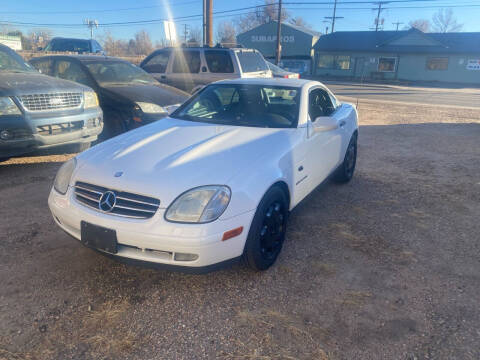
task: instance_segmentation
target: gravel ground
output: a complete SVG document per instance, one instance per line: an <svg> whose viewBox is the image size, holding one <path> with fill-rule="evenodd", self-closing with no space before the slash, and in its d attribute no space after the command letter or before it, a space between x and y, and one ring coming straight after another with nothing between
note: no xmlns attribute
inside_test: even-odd
<svg viewBox="0 0 480 360"><path fill-rule="evenodd" d="M358 167L354 179L347 185L324 184L293 211L284 249L275 266L267 272L255 273L238 265L221 271L199 276L129 267L103 257L72 240L54 225L47 207L47 197L56 170L69 155L27 157L11 160L0 165L0 359L395 359L480 359L480 353L480 234L480 116L478 111L456 108L362 102L359 107L361 120Z"/></svg>

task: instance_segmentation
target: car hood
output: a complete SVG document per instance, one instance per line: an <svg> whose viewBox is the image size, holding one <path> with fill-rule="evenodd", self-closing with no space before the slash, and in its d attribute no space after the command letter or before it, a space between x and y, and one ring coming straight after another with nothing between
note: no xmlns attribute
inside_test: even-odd
<svg viewBox="0 0 480 360"><path fill-rule="evenodd" d="M69 81L56 78L34 72L28 73L0 73L0 96L18 96L27 94L44 93L71 91L78 92L90 89L85 86Z"/></svg>
<svg viewBox="0 0 480 360"><path fill-rule="evenodd" d="M173 87L153 84L152 85L146 84L130 84L126 85L121 85L101 86L111 93L134 102L147 102L156 104L163 106L172 105L182 103L190 96L186 93Z"/></svg>
<svg viewBox="0 0 480 360"><path fill-rule="evenodd" d="M218 184L231 186L232 180L243 173L255 171L254 165L267 155L271 161L272 153L281 154L280 147L289 147L289 137L295 129L280 129L228 126L192 122L169 118L140 128L100 144L79 155L77 169L74 175L74 180L87 182L116 190L126 191L158 198L161 202L161 207L166 207L179 195L185 191L198 186ZM115 178L114 174L123 172L122 176Z"/></svg>

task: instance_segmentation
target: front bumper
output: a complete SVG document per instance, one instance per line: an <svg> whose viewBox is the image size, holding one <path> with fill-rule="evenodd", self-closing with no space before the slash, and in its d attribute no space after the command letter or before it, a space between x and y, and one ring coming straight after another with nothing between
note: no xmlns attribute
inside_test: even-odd
<svg viewBox="0 0 480 360"><path fill-rule="evenodd" d="M82 220L95 225L115 230L118 243L118 252L112 256L138 263L159 264L179 269L186 268L196 269L200 272L214 270L218 264L225 263L242 255L249 228L255 211L250 211L228 219L215 221L207 224L186 224L170 223L164 219L164 213L167 209L159 209L151 219L132 219L98 212L77 202L72 188L69 189L66 195L62 195L52 189L48 200L49 206L55 221L63 230L79 241L81 236L80 224ZM224 232L240 227L243 226L243 232L238 236L222 242ZM177 253L198 255L198 259L191 261L181 261L174 259Z"/></svg>
<svg viewBox="0 0 480 360"><path fill-rule="evenodd" d="M73 115L50 117L46 114L44 118L38 118L32 119L21 116L3 117L0 118L0 131L6 130L14 134L13 139L5 140L0 139L0 157L16 156L41 149L71 144L88 143L95 141L103 129L103 114L101 108L96 108ZM63 126L64 128L66 123L74 125L67 131L59 131L58 127ZM55 132L41 131L42 128L47 129L52 126L57 128Z"/></svg>

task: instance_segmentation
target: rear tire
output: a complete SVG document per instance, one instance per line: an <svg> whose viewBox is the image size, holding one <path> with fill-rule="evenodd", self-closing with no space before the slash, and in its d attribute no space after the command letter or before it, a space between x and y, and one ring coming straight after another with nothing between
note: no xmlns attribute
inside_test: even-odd
<svg viewBox="0 0 480 360"><path fill-rule="evenodd" d="M243 256L243 260L247 266L256 271L261 271L267 269L274 264L282 248L285 236L288 214L288 203L287 196L283 190L278 186L274 186L267 191L261 201L254 216L246 242Z"/></svg>
<svg viewBox="0 0 480 360"><path fill-rule="evenodd" d="M334 182L339 183L347 183L352 179L354 172L356 164L357 154L357 133L355 133L350 140L343 162L335 172L332 178Z"/></svg>

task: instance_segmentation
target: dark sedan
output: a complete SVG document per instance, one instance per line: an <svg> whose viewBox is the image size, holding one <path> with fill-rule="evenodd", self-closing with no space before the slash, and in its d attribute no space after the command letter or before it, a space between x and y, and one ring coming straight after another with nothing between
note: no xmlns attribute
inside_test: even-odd
<svg viewBox="0 0 480 360"><path fill-rule="evenodd" d="M104 131L100 137L104 139L111 137L139 126L147 124L167 116L169 112L188 98L189 94L175 88L160 83L140 68L119 58L90 55L54 55L30 59L30 63L43 73L53 76L77 82L89 86L97 92L104 115Z"/></svg>

